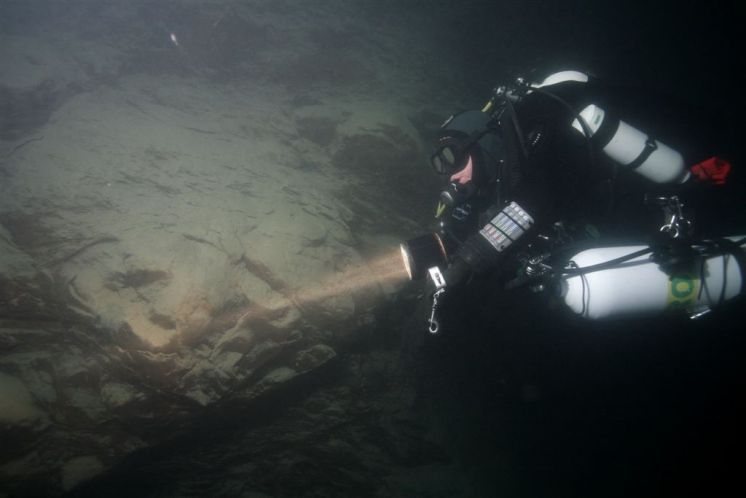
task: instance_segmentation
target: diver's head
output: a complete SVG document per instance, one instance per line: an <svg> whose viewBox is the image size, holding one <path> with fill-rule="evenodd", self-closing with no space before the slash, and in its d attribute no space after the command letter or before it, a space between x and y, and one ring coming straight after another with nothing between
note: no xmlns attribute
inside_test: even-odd
<svg viewBox="0 0 746 498"><path fill-rule="evenodd" d="M446 195L449 191L454 194L450 201L446 200L448 204L457 204L484 190L496 180L498 173L498 164L503 154L502 145L497 129L490 115L477 110L463 112L450 117L439 129L436 139L435 149L431 157L431 164L435 172L446 180L448 186L442 194Z"/></svg>

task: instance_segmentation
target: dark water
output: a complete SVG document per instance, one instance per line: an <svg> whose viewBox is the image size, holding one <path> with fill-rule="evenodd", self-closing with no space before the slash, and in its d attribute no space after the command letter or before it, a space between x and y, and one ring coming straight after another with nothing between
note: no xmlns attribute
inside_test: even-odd
<svg viewBox="0 0 746 498"><path fill-rule="evenodd" d="M661 320L591 324L546 309L547 304L521 291L510 297L489 288L469 301L447 321L443 334L427 338L420 326L427 308L410 299L380 313L375 333L340 349L342 359L287 389L250 406L234 401L210 407L165 444L137 452L103 476L70 492L70 496L350 496L572 497L587 496L706 496L739 484L746 413L740 405L744 387L742 305L697 322ZM423 72L422 85L445 106L443 117L464 106L476 106L496 83L521 75L570 67L585 69L612 81L670 94L700 109L717 122L702 122L703 133L723 129L717 140L738 159L744 106L741 84L739 39L744 10L734 2L622 2L360 1L359 23L386 23L403 31L426 18L434 58L412 69ZM352 446L335 458L325 453L285 473L261 465L267 454L312 455L313 438L272 442L279 435L308 430L293 418L293 411L321 397L327 399L358 396L364 408L351 412L346 425L328 429ZM59 16L70 18L59 1L45 9L41 2L0 2L0 29L15 30ZM370 352L402 349L401 363L381 376L380 386L368 376L365 384L356 377ZM399 406L386 395L397 380L415 387L414 403ZM382 419L369 416L371 411L390 418L393 429L377 438ZM379 457L376 438L396 447ZM168 3L177 17L182 10L178 1ZM352 473L346 461L363 462ZM253 464L245 475L234 469ZM728 217L741 219L740 213L724 213ZM295 9L310 8L299 0ZM262 482L262 474L276 476ZM431 471L418 473L423 464Z"/></svg>

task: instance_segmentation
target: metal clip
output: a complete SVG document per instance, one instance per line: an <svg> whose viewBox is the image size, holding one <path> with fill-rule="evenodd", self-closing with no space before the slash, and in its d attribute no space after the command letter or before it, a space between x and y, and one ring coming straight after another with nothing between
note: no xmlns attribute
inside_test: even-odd
<svg viewBox="0 0 746 498"><path fill-rule="evenodd" d="M433 295L433 301L431 314L428 321L429 325L428 329L431 334L436 334L439 330L439 323L436 317L437 305L438 299L445 291L447 283L439 267L435 266L428 269L429 275L437 291Z"/></svg>
<svg viewBox="0 0 746 498"><path fill-rule="evenodd" d="M439 330L439 323L437 319L436 320L437 303L439 296L445 292L445 288L440 288L435 292L433 296L433 300L432 309L430 317L428 321L429 325L428 329L431 334L436 334Z"/></svg>
<svg viewBox="0 0 746 498"><path fill-rule="evenodd" d="M648 204L655 204L660 206L664 213L665 220L664 224L658 230L673 239L677 239L683 236L688 237L691 233L693 227L691 221L685 218L682 209L683 205L677 195L671 196L646 196L645 201Z"/></svg>

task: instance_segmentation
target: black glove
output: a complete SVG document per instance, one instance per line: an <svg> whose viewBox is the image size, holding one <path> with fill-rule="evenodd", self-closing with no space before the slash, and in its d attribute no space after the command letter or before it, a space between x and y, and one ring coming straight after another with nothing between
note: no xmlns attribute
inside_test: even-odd
<svg viewBox="0 0 746 498"><path fill-rule="evenodd" d="M465 283L472 272L470 265L457 256L452 263L447 267L443 273L446 283L446 288L450 290L461 286Z"/></svg>
<svg viewBox="0 0 746 498"><path fill-rule="evenodd" d="M472 272L471 268L463 259L456 257L452 263L446 268L442 272L446 284L445 286L446 294L450 294L456 291L465 284ZM428 275L426 287L426 295L432 297L438 288L432 278Z"/></svg>

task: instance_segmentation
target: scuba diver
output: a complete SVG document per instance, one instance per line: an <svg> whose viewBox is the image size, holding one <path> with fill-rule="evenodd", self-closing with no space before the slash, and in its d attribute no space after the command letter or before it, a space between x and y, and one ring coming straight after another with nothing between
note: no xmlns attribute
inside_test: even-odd
<svg viewBox="0 0 746 498"><path fill-rule="evenodd" d="M463 293L473 279L486 279L506 290L522 287L547 293L584 318L597 319L650 315L673 309L682 310L694 319L743 294L746 237L727 223L740 209L720 209L717 203L731 174L731 162L699 137L693 140L679 129L684 120L675 115L672 127L661 129L666 113L640 101L639 94L607 85L580 71L561 71L535 83L518 78L513 86L497 86L482 110L470 110L450 116L439 128L430 166L445 180L435 213L437 229L401 244L404 264L411 279L427 278L433 301L428 330L435 334L439 329L439 307L448 295ZM649 125L638 128L633 111L648 109L657 112ZM648 94L655 105L662 101Z"/></svg>

